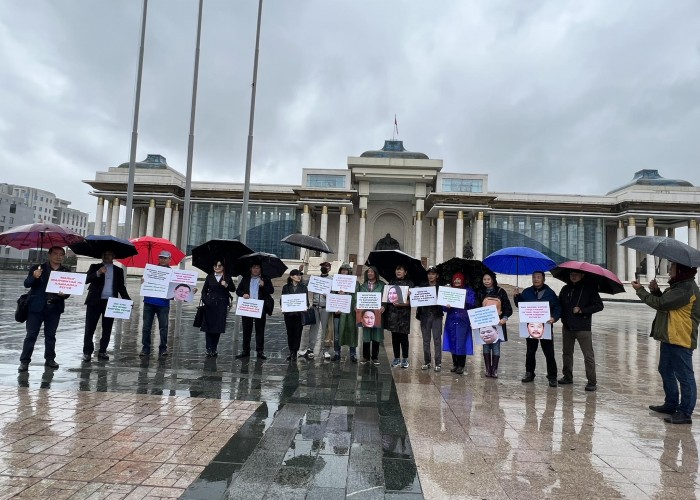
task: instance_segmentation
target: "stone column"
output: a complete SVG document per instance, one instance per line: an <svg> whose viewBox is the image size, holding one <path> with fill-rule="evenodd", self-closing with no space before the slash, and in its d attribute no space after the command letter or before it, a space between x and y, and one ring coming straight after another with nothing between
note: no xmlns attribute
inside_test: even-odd
<svg viewBox="0 0 700 500"><path fill-rule="evenodd" d="M693 248L698 249L698 237L697 222L694 218L688 221L688 244Z"/></svg>
<svg viewBox="0 0 700 500"><path fill-rule="evenodd" d="M457 213L456 226L455 239L455 243L456 251L455 256L461 258L464 256L464 240L464 213L461 209Z"/></svg>
<svg viewBox="0 0 700 500"><path fill-rule="evenodd" d="M102 233L103 212L104 204L104 200L102 197L98 197L97 202L95 223L94 234L97 235L101 235Z"/></svg>
<svg viewBox="0 0 700 500"><path fill-rule="evenodd" d="M560 231L560 238L559 253L568 260L570 259L568 251L568 226L566 217L562 217Z"/></svg>
<svg viewBox="0 0 700 500"><path fill-rule="evenodd" d="M303 205L303 211L301 217L301 234L308 235L310 231L310 209L309 205Z"/></svg>
<svg viewBox="0 0 700 500"><path fill-rule="evenodd" d="M146 235L147 216L146 213L147 209L143 208L141 208L140 210L139 208L140 216L137 237L141 237Z"/></svg>
<svg viewBox="0 0 700 500"><path fill-rule="evenodd" d="M172 215L172 204L171 200L166 200L166 204L165 206L163 218L162 233L162 238L170 240L171 225Z"/></svg>
<svg viewBox="0 0 700 500"><path fill-rule="evenodd" d="M320 233L319 235L322 240L327 241L328 216L328 207L324 205L322 208L321 216L320 229ZM327 260L328 255L322 251L321 256L323 260Z"/></svg>
<svg viewBox="0 0 700 500"><path fill-rule="evenodd" d="M635 279L636 263L636 250L629 248L627 250L627 281L632 281ZM636 222L633 217L629 217L628 220L627 232L627 236L632 236L636 235Z"/></svg>
<svg viewBox="0 0 700 500"><path fill-rule="evenodd" d="M436 255L435 251L436 237L436 224L434 218L430 218L429 231L430 231L429 244L429 265L436 265Z"/></svg>
<svg viewBox="0 0 700 500"><path fill-rule="evenodd" d="M112 203L113 207L111 215L112 216L111 221L109 234L113 236L119 236L119 222L120 206L120 202L119 198L114 198Z"/></svg>
<svg viewBox="0 0 700 500"><path fill-rule="evenodd" d="M155 204L155 200L151 199L149 203L148 211L147 215L146 234L148 236L154 236L155 216L156 209Z"/></svg>
<svg viewBox="0 0 700 500"><path fill-rule="evenodd" d="M626 277L625 254L625 248L621 245L617 245L617 259L616 273L618 277L621 281L624 281ZM622 220L619 220L616 235L617 241L623 240L625 236L624 228L624 224Z"/></svg>
<svg viewBox="0 0 700 500"><path fill-rule="evenodd" d="M584 221L582 217L580 217L577 226L577 252L576 259L580 261L586 261L585 250L585 234ZM588 256L588 261L590 262L592 256Z"/></svg>
<svg viewBox="0 0 700 500"><path fill-rule="evenodd" d="M172 216L171 227L170 231L171 241L178 247L180 239L179 230L179 221L180 217L179 204L175 204L174 211Z"/></svg>
<svg viewBox="0 0 700 500"><path fill-rule="evenodd" d="M131 233L128 238L135 238L139 236L139 230L141 223L141 218L142 212L140 208L134 208L133 211Z"/></svg>
<svg viewBox="0 0 700 500"><path fill-rule="evenodd" d="M365 242L366 220L366 209L361 209L360 214L358 236L358 261L357 265L364 265L366 259L365 256Z"/></svg>
<svg viewBox="0 0 700 500"><path fill-rule="evenodd" d="M110 235L111 233L111 223L112 219L113 205L111 201L109 200L105 200L107 207L107 211L105 221L105 227L104 234L106 235Z"/></svg>
<svg viewBox="0 0 700 500"><path fill-rule="evenodd" d="M655 276L655 257L650 254L646 254L646 269L642 270L645 272L647 280L652 280ZM650 217L647 219L646 232L646 236L655 236L654 219Z"/></svg>
<svg viewBox="0 0 700 500"><path fill-rule="evenodd" d="M477 214L476 223L475 240L473 244L474 259L479 260L483 260L483 250L484 228L484 212L478 212Z"/></svg>
<svg viewBox="0 0 700 500"><path fill-rule="evenodd" d="M339 222L338 231L338 238L337 257L341 262L345 262L347 259L346 255L347 227L347 207L343 206L340 210Z"/></svg>
<svg viewBox="0 0 700 500"><path fill-rule="evenodd" d="M423 215L423 211L417 211L415 221L415 237L414 252L414 256L420 260L422 257L422 237Z"/></svg>
<svg viewBox="0 0 700 500"><path fill-rule="evenodd" d="M438 210L437 226L436 253L435 259L437 263L442 263L444 260L444 210Z"/></svg>

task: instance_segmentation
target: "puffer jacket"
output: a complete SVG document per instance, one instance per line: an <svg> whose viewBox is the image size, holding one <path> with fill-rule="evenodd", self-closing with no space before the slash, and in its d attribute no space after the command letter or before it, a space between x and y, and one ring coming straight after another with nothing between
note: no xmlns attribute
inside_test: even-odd
<svg viewBox="0 0 700 500"><path fill-rule="evenodd" d="M603 310L604 306L599 294L593 285L581 282L574 284L567 284L560 291L559 298L561 309L561 319L564 327L573 332L584 331L591 331L592 327L592 315ZM578 306L581 311L579 314L574 314L573 309Z"/></svg>
<svg viewBox="0 0 700 500"><path fill-rule="evenodd" d="M700 291L693 278L671 284L662 294L651 293L642 287L636 292L641 301L657 311L652 327L651 336L656 340L692 349L697 348L698 326L700 322Z"/></svg>

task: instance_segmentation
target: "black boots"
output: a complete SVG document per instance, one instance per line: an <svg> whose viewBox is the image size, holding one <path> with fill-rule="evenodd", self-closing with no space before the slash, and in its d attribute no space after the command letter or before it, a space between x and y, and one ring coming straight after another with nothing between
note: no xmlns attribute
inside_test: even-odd
<svg viewBox="0 0 700 500"><path fill-rule="evenodd" d="M493 378L498 378L498 367L499 363L500 355L492 355L491 376Z"/></svg>
<svg viewBox="0 0 700 500"><path fill-rule="evenodd" d="M490 352L488 353L483 353L484 362L485 366L485 377L489 378L492 377L492 361L491 354Z"/></svg>

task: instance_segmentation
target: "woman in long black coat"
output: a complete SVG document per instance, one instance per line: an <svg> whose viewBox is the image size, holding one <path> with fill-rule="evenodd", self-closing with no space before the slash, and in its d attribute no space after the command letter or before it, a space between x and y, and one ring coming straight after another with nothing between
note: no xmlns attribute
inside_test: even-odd
<svg viewBox="0 0 700 500"><path fill-rule="evenodd" d="M233 288L231 277L226 274L222 261L217 261L213 268L213 272L207 275L204 284L202 292L202 300L205 306L204 318L200 330L205 332L206 340L206 357L216 357L218 354L217 349L221 333L225 331L227 315L232 298L231 291Z"/></svg>

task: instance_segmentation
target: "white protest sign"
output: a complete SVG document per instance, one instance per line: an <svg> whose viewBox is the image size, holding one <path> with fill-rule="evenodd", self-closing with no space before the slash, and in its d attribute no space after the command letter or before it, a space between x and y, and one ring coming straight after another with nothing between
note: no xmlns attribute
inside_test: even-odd
<svg viewBox="0 0 700 500"><path fill-rule="evenodd" d="M307 310L308 307L307 302L307 294L302 293L298 294L289 294L281 295L281 308L282 312L301 312Z"/></svg>
<svg viewBox="0 0 700 500"><path fill-rule="evenodd" d="M356 295L356 310L378 310L382 308L381 301L381 292L358 292Z"/></svg>
<svg viewBox="0 0 700 500"><path fill-rule="evenodd" d="M132 300L121 299L109 297L104 315L106 317L121 319L129 319L131 312L133 304Z"/></svg>
<svg viewBox="0 0 700 500"><path fill-rule="evenodd" d="M196 286L199 273L197 271L193 271L177 269L172 269L172 272L170 280L172 282Z"/></svg>
<svg viewBox="0 0 700 500"><path fill-rule="evenodd" d="M444 306L449 305L455 308L464 309L466 297L466 289L462 288L454 288L441 286L438 288L437 305L442 305Z"/></svg>
<svg viewBox="0 0 700 500"><path fill-rule="evenodd" d="M264 300L249 299L245 299L240 296L237 300L237 305L235 313L236 315L257 318L261 318L263 313L263 308Z"/></svg>
<svg viewBox="0 0 700 500"><path fill-rule="evenodd" d="M410 299L412 307L428 306L437 305L437 294L436 290L434 286L430 286L428 287L418 287L410 289Z"/></svg>
<svg viewBox="0 0 700 500"><path fill-rule="evenodd" d="M495 304L489 306L472 309L467 311L472 329L475 329L498 324L500 320Z"/></svg>
<svg viewBox="0 0 700 500"><path fill-rule="evenodd" d="M52 271L50 274L46 288L46 292L51 293L57 293L61 292L65 294L82 295L84 291L86 278L86 274Z"/></svg>
<svg viewBox="0 0 700 500"><path fill-rule="evenodd" d="M160 298L167 298L169 286L172 274L172 269L169 267L159 266L151 264L147 264L144 270L143 279L144 280L141 286L140 293L141 296Z"/></svg>
<svg viewBox="0 0 700 500"><path fill-rule="evenodd" d="M326 311L333 312L350 313L352 299L352 295L338 294L328 294L326 297Z"/></svg>
<svg viewBox="0 0 700 500"><path fill-rule="evenodd" d="M312 276L309 281L307 288L310 292L325 295L329 294L331 290L332 281L328 278L324 278L319 276Z"/></svg>
<svg viewBox="0 0 700 500"><path fill-rule="evenodd" d="M337 274L333 276L331 291L341 291L349 293L354 293L356 288L357 276L353 275Z"/></svg>
<svg viewBox="0 0 700 500"><path fill-rule="evenodd" d="M539 302L521 302L518 305L520 323L535 322L545 323L551 319L550 306L548 301L543 301Z"/></svg>

